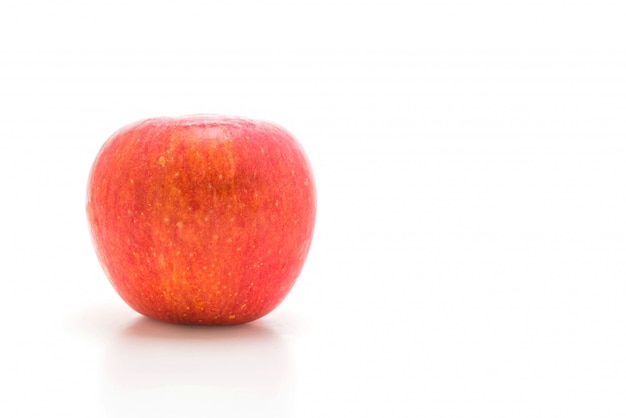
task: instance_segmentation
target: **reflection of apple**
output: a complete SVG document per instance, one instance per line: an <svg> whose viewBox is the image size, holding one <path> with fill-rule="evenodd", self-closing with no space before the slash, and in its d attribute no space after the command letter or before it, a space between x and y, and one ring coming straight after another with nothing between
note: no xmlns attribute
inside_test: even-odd
<svg viewBox="0 0 626 418"><path fill-rule="evenodd" d="M289 346L279 333L262 320L236 327L179 327L145 318L137 318L114 334L103 358L100 386L101 397L108 417L128 417L149 416L153 418L164 417L189 416L241 417L248 416L280 418L293 415L294 377Z"/></svg>
<svg viewBox="0 0 626 418"><path fill-rule="evenodd" d="M302 148L287 131L271 123L211 115L196 115L177 118L155 118L132 124L118 131L104 144L93 165L88 183L87 212L97 254L114 288L131 307L146 316L172 323L205 324L234 324L252 321L272 311L289 292L302 268L310 246L315 219L316 197L312 171Z"/></svg>

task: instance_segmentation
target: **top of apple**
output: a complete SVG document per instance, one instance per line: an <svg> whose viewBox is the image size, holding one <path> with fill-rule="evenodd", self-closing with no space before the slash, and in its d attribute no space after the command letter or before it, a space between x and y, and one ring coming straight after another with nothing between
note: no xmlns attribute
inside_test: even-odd
<svg viewBox="0 0 626 418"><path fill-rule="evenodd" d="M198 126L202 127L207 126L228 125L235 126L266 125L275 125L277 124L268 122L235 116L224 115L205 113L207 114L196 114L173 117L157 117L143 120L141 123L150 123L152 124L160 122L167 124L182 126Z"/></svg>

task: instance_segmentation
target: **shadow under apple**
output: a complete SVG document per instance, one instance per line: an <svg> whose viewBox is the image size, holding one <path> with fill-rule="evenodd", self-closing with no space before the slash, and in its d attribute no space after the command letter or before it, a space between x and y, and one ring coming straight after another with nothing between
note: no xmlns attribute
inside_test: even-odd
<svg viewBox="0 0 626 418"><path fill-rule="evenodd" d="M293 374L288 346L282 337L262 320L237 326L209 327L171 325L141 317L132 321L113 338L103 360L101 390L106 413L112 417L136 417L140 416L161 417L184 416L189 413L195 416L241 416L246 415L280 417L290 415L293 391Z"/></svg>

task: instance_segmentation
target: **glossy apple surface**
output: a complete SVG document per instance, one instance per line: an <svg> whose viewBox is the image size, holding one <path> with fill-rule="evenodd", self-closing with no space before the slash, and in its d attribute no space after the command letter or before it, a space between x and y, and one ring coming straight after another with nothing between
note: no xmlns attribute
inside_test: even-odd
<svg viewBox="0 0 626 418"><path fill-rule="evenodd" d="M97 255L113 287L128 305L143 315L166 322L186 324L238 324L258 319L271 311L283 300L294 284L302 268L310 246L315 222L316 194L312 170L303 149L294 137L282 128L271 123L240 118L209 115L195 115L186 117L148 119L122 128L106 141L96 158L89 177L87 195L87 215Z"/></svg>

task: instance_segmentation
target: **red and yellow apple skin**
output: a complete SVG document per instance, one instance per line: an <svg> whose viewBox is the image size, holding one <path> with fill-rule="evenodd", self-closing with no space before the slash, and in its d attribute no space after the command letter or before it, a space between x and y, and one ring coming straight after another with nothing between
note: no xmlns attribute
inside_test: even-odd
<svg viewBox="0 0 626 418"><path fill-rule="evenodd" d="M262 317L277 307L291 289L301 271L311 244L316 214L316 191L309 161L297 140L281 127L267 122L212 115L195 115L176 118L157 118L145 120L122 128L106 141L96 158L89 177L87 195L87 215L97 255L113 287L128 305L145 316L172 323L216 325L245 323Z"/></svg>

